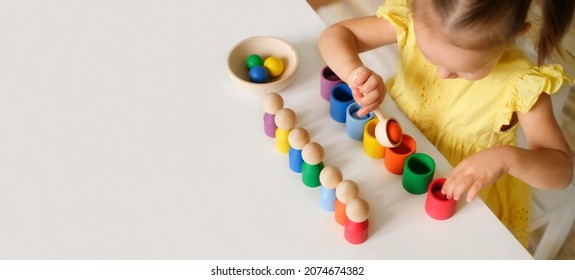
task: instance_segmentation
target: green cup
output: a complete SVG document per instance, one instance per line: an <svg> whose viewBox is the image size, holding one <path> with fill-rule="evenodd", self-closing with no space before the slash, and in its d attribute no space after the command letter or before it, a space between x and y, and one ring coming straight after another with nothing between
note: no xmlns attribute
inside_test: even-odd
<svg viewBox="0 0 575 280"><path fill-rule="evenodd" d="M429 155L422 153L414 153L407 158L405 162L403 175L402 180L402 184L405 190L413 194L422 194L427 192L429 185L433 179L434 173L436 168L435 161Z"/></svg>

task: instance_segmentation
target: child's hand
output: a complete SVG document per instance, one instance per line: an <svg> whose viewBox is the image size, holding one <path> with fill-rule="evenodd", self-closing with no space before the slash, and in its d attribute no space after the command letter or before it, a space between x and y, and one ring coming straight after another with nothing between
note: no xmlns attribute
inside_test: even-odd
<svg viewBox="0 0 575 280"><path fill-rule="evenodd" d="M463 193L468 189L466 201L471 202L477 195L481 189L495 183L502 175L508 171L504 156L502 154L499 147L493 147L479 152L466 158L457 165L451 172L447 178L442 190L442 193L446 195L448 199L452 197L458 201Z"/></svg>
<svg viewBox="0 0 575 280"><path fill-rule="evenodd" d="M382 77L364 66L361 66L352 71L347 80L352 92L355 101L362 107L358 112L358 116L363 116L374 110L376 108L380 106L383 101L387 91Z"/></svg>

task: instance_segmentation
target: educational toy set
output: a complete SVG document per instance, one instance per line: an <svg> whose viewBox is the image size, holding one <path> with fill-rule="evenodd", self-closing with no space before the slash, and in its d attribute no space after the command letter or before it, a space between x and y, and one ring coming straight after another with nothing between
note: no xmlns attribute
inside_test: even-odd
<svg viewBox="0 0 575 280"><path fill-rule="evenodd" d="M329 102L331 118L336 122L345 124L347 134L352 140L362 141L365 154L373 158L383 158L385 168L392 174L401 175L404 189L411 194L422 194L427 192L425 211L431 217L438 220L449 219L455 211L456 201L445 197L440 190L446 178L433 179L435 168L435 162L428 154L416 153L416 142L409 134L404 134L396 118L386 116L378 109L364 116L360 116L356 113L361 107L354 102L351 88L337 77L327 66L321 72L320 91L322 98ZM284 100L278 92L270 92L265 95L262 103L264 111L264 131L267 136L275 139L276 147L279 152L288 154L288 166L293 172L301 173L303 185L312 188L319 188L319 205L322 210L334 213L334 220L344 227L344 237L350 244L360 244L368 240L370 207L367 201L360 196L360 188L356 182L350 179L345 179L339 167L324 164L324 149L321 144L311 141L310 133L304 127L297 127L297 116L294 110L284 107Z"/></svg>

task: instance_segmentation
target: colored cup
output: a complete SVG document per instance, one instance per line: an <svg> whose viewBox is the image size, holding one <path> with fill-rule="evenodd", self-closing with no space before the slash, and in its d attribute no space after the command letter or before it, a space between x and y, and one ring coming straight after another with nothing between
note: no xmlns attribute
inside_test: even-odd
<svg viewBox="0 0 575 280"><path fill-rule="evenodd" d="M355 102L353 102L347 107L346 112L346 119L345 123L346 127L346 132L349 137L354 140L361 141L363 140L364 130L366 123L374 117L374 113L372 111L366 115L362 116L358 116L357 111L362 107Z"/></svg>
<svg viewBox="0 0 575 280"><path fill-rule="evenodd" d="M327 101L330 101L330 97L332 89L337 85L344 82L327 66L326 66L322 69L321 73L320 84L320 93L322 97L323 98Z"/></svg>
<svg viewBox="0 0 575 280"><path fill-rule="evenodd" d="M332 90L330 96L330 114L333 120L340 123L345 123L346 119L346 114L347 108L350 104L354 102L351 88L346 84L342 83L335 86Z"/></svg>
<svg viewBox="0 0 575 280"><path fill-rule="evenodd" d="M378 141L382 146L387 147L396 147L401 143L403 134L402 134L400 125L394 117L389 117L383 120L380 120L381 124L375 129L375 136Z"/></svg>
<svg viewBox="0 0 575 280"><path fill-rule="evenodd" d="M402 142L396 147L390 148L385 148L385 155L384 164L388 171L394 174L398 175L402 175L404 172L404 167L406 159L411 155L415 153L416 149L416 143L414 139L410 136L406 134L403 134Z"/></svg>
<svg viewBox="0 0 575 280"><path fill-rule="evenodd" d="M363 140L363 150L369 157L377 159L384 158L386 149L378 142L375 136L375 128L380 119L373 118L367 122L364 127Z"/></svg>
<svg viewBox="0 0 575 280"><path fill-rule="evenodd" d="M406 158L403 175L402 178L402 184L405 190L412 194L422 194L428 191L429 184L433 179L434 174L436 166L434 160L429 155L422 153L415 153Z"/></svg>
<svg viewBox="0 0 575 280"><path fill-rule="evenodd" d="M429 186L425 204L425 210L429 216L437 220L444 220L449 218L453 216L456 207L457 201L452 198L448 200L445 195L440 192L446 179L444 178L437 178L430 183Z"/></svg>

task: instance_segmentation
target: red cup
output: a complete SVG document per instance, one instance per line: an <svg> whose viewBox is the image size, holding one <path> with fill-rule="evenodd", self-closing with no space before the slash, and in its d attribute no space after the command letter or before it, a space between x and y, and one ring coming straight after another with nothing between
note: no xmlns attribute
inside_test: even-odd
<svg viewBox="0 0 575 280"><path fill-rule="evenodd" d="M427 194L425 205L425 209L428 215L433 218L437 220L444 220L450 218L454 214L457 202L454 198L448 199L445 195L440 192L445 182L446 178L437 178L430 183Z"/></svg>

